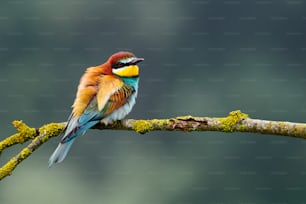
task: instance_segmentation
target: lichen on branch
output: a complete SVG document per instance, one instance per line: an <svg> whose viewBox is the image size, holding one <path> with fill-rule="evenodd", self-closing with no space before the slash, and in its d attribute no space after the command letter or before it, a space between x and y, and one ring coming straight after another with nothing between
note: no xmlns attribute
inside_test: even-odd
<svg viewBox="0 0 306 204"><path fill-rule="evenodd" d="M256 119L251 119L248 115L238 110L230 112L228 116L219 118L215 117L204 117L182 116L166 119L158 119L144 120L126 119L112 123L114 124L106 125L101 122L92 128L102 130L106 129L117 130L128 130L143 134L153 131L182 131L186 132L197 131L208 131L231 132L247 132L265 134L269 134L302 138L306 140L306 124L278 121L272 121ZM31 142L5 164L0 169L0 180L11 174L16 167L36 150L40 146L51 138L60 135L66 124L66 122L58 123L53 123L47 124L39 128L31 128L21 121L14 121L13 124L17 129L17 133L4 139L3 141L0 141L0 155L4 149L16 144L21 144L27 141L31 140Z"/></svg>
<svg viewBox="0 0 306 204"><path fill-rule="evenodd" d="M8 137L0 142L0 152L9 147L15 144L21 144L31 139L32 139L31 143L21 150L17 155L12 158L5 164L0 168L0 180L11 174L14 169L25 159L29 156L42 144L51 138L57 136L61 133L64 128L64 123L52 123L45 125L38 129L28 127L26 124L21 121L13 121L13 125L17 128L18 133Z"/></svg>
<svg viewBox="0 0 306 204"><path fill-rule="evenodd" d="M18 133L15 134L6 138L2 141L0 143L0 155L4 149L16 144L21 144L29 140L35 138L33 137L37 136L37 133L35 128L31 128L21 121L14 120L12 123L15 127L17 129Z"/></svg>

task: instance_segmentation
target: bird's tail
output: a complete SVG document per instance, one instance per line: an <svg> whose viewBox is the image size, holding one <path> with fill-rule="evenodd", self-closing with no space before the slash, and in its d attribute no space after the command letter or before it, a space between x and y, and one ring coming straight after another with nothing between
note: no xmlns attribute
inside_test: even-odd
<svg viewBox="0 0 306 204"><path fill-rule="evenodd" d="M49 168L52 167L53 164L62 162L64 160L68 153L72 145L76 138L72 138L71 140L65 143L60 142L58 146L55 150L49 159L48 166Z"/></svg>

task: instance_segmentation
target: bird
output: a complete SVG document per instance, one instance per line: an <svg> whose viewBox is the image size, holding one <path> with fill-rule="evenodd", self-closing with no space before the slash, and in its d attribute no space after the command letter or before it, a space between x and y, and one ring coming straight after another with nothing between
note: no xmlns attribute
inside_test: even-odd
<svg viewBox="0 0 306 204"><path fill-rule="evenodd" d="M83 135L88 129L101 122L107 125L124 118L132 109L135 104L138 90L139 74L139 70L138 63L145 59L136 57L133 53L125 51L120 51L110 56L106 62L100 65L87 68L80 80L74 102L72 106L72 111L69 117L66 125L63 131L63 135L57 147L50 157L48 164L49 169L53 164L62 162L67 155L73 143L79 135Z"/></svg>

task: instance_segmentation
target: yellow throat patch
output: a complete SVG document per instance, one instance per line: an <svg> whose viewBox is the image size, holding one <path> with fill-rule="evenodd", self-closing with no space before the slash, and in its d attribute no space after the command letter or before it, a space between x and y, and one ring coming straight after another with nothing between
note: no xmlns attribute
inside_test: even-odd
<svg viewBox="0 0 306 204"><path fill-rule="evenodd" d="M114 74L115 74L122 77L135 77L139 75L139 67L136 65L129 65L131 66L121 67L123 68L114 69L112 70Z"/></svg>

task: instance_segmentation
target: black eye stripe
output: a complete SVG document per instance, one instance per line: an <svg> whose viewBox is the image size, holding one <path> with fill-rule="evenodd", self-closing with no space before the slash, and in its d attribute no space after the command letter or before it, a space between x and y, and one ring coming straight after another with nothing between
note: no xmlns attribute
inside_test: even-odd
<svg viewBox="0 0 306 204"><path fill-rule="evenodd" d="M118 69L116 68L120 68L125 66L127 66L123 63L118 62L118 63L113 64L112 67L113 68Z"/></svg>
<svg viewBox="0 0 306 204"><path fill-rule="evenodd" d="M137 63L125 63L119 62L114 64L113 63L112 68L116 69L121 68L127 66L134 65Z"/></svg>

